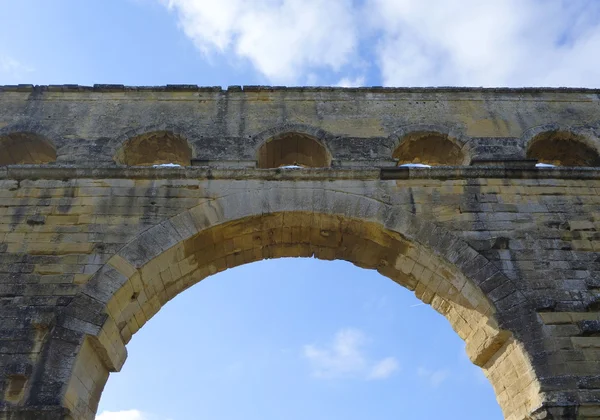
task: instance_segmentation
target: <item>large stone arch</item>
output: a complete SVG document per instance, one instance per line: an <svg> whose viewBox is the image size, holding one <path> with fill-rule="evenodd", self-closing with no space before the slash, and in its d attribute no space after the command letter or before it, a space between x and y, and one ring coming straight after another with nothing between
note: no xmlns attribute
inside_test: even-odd
<svg viewBox="0 0 600 420"><path fill-rule="evenodd" d="M233 87L227 90L189 86L144 87L96 86L0 86L0 136L20 132L46 137L56 150L56 163L1 167L2 199L0 290L0 419L64 420L67 389L75 376L84 380L83 387L99 391L109 370L118 370L124 359L126 333L119 315L107 315L109 301L121 287L147 268L140 267L128 275L123 253L104 265L127 244L140 250L166 245L175 250L185 238L170 244L169 234L178 218L209 213L207 198L221 212L216 219L188 234L195 237L241 226L260 228L274 218L320 214L319 222L365 227L348 233L361 238L404 238L418 254L441 259L450 274L460 272L493 302L493 318L501 329L513 333L504 343L522 342L540 385L542 405L521 418L543 419L599 418L600 414L600 217L600 166L531 171L527 162L511 162L527 157L527 146L540 132L572 132L594 151L599 151L598 90L574 89L366 88L347 91L325 88ZM445 166L423 171L380 171L380 166L393 166L392 153L407 132L424 130L445 133L462 143L478 167L467 171ZM288 131L310 134L326 145L333 158L331 169L288 171L254 170L256 148L264 140ZM138 135L164 129L189 139L195 168L161 169L119 166L111 159L123 141ZM529 364L498 350L488 363L498 358L518 366L513 370L496 370L515 386L497 390L501 403L514 418L528 392L507 398L531 380ZM442 227L465 239L491 262L470 251L474 265L470 269L455 252L456 239ZM316 230L314 239L304 241L295 255L306 253L305 247L334 236ZM342 193L323 193L323 189L351 192L395 205L393 209L366 198L349 198ZM160 242L135 236L159 223ZM332 247L319 249L318 256L357 259L354 255L336 255ZM223 218L224 214L247 204L255 210ZM75 359L90 370L74 376ZM283 246L263 248L281 254ZM243 254L232 251L224 262ZM394 218L402 221L404 228L394 227ZM418 283L414 291L427 299ZM453 312L469 306L454 304ZM182 280L172 290L186 286ZM293 202L297 194L304 202Z"/></svg>
<svg viewBox="0 0 600 420"><path fill-rule="evenodd" d="M508 301L523 303L526 299L495 266L461 240L440 227L375 200L346 193L308 189L273 189L235 193L215 200L207 200L142 233L129 243L96 274L63 312L45 351L46 357L63 357L61 363L49 364L38 375L42 379L35 395L44 405L44 389L62 385L62 401L51 402L67 407L75 418L93 418L108 372L119 370L126 359L126 344L134 333L170 299L193 284L218 271L260 259L290 256L312 256L324 259L345 259L361 267L374 269L411 290L424 302L430 304L448 319L453 328L465 341L468 354L472 361L483 368L495 389L499 401L507 419L522 419L541 404L539 386L525 349L516 337L498 324L497 309ZM488 293L499 288L512 290L511 295Z"/></svg>

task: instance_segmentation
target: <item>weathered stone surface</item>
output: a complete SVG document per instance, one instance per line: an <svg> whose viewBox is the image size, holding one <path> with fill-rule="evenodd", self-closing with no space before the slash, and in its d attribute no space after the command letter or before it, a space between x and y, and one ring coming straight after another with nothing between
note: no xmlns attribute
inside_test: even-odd
<svg viewBox="0 0 600 420"><path fill-rule="evenodd" d="M507 420L600 418L600 168L583 166L598 163L600 91L569 89L365 89L234 87L229 89L176 86L140 88L117 85L33 87L0 87L0 149L4 152L0 174L0 419L92 419L109 372L122 368L128 341L167 301L200 280L222 270L261 259L295 256L348 260L365 269L373 269L414 292L417 297L445 316L465 343L469 358L486 372ZM534 166L536 159L573 166L539 169ZM431 168L396 167L404 162L437 164ZM184 164L180 167L139 166L170 162Z"/></svg>

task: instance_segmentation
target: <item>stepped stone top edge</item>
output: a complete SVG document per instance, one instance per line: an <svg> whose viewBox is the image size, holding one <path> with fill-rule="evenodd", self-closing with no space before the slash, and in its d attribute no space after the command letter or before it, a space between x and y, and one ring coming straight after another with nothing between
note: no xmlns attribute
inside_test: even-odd
<svg viewBox="0 0 600 420"><path fill-rule="evenodd" d="M235 85L224 88L220 86L203 86L187 84L169 84L161 86L131 86L119 84L95 84L91 86L72 84L48 85L20 84L16 85L0 85L0 92L143 92L213 92L217 93L224 92L273 92L277 91L319 93L323 92L395 93L460 93L464 92L479 93L522 94L557 93L575 93L600 94L600 88L566 87L463 87L442 86L438 87L384 87L380 86L362 87L298 86L283 86L249 85L243 86Z"/></svg>

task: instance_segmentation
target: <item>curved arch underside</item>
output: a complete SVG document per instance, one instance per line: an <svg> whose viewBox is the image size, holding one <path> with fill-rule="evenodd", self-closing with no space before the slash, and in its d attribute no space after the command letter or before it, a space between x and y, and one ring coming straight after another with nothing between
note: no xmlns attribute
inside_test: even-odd
<svg viewBox="0 0 600 420"><path fill-rule="evenodd" d="M600 166L600 156L596 150L587 144L584 137L567 131L553 131L542 133L533 138L527 151L527 157L537 159L541 163L551 164L559 166L588 166L586 167Z"/></svg>
<svg viewBox="0 0 600 420"><path fill-rule="evenodd" d="M89 359L118 371L126 358L125 344L165 303L184 290L210 275L228 268L263 259L283 257L313 257L327 260L342 259L367 269L374 269L415 293L417 297L446 317L455 331L465 340L467 353L472 361L483 369L492 383L507 418L518 418L539 405L539 385L522 345L510 333L498 327L494 306L476 284L463 273L491 267L486 260L461 241L444 231L412 219L410 215L400 214L379 202L342 193L323 192L314 194L312 202L305 200L294 189L268 192L235 194L216 200L209 200L143 233L114 257L84 289L85 295L104 300L108 317L99 334L87 341L75 366L66 395L66 404L75 412L94 412L108 373L93 371L92 391L76 386L81 377L90 377ZM431 234L429 246L417 239L429 229Z"/></svg>
<svg viewBox="0 0 600 420"><path fill-rule="evenodd" d="M403 139L401 143L396 149L393 154L393 158L398 160L398 164L418 163L432 165L461 165L466 164L467 157L458 145L447 136L447 135L435 132L417 132L406 135Z"/></svg>
<svg viewBox="0 0 600 420"><path fill-rule="evenodd" d="M18 132L9 134L4 136L0 136L0 165L35 164L44 164L56 161L57 155L56 150L46 138L37 134L25 132Z"/></svg>
<svg viewBox="0 0 600 420"><path fill-rule="evenodd" d="M269 140L262 144L258 152L258 158L257 167L264 169L291 165L309 167L330 167L331 159L327 150L319 141L310 136L298 133L287 133Z"/></svg>
<svg viewBox="0 0 600 420"><path fill-rule="evenodd" d="M168 131L154 131L156 132L145 133L129 139L124 143L115 156L116 162L132 166L144 166L164 164L176 164L184 166L189 166L192 158L192 150L187 141L183 137Z"/></svg>

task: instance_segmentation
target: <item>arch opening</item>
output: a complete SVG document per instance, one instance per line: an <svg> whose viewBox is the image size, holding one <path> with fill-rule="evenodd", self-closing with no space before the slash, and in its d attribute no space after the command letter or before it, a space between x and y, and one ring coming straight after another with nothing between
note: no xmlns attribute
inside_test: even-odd
<svg viewBox="0 0 600 420"><path fill-rule="evenodd" d="M285 167L329 167L331 163L331 158L329 153L323 144L313 137L305 134L297 133L287 133L266 141L260 147L258 152L257 167L263 169Z"/></svg>
<svg viewBox="0 0 600 420"><path fill-rule="evenodd" d="M568 131L547 131L539 134L532 139L527 150L527 157L537 159L540 163L558 166L588 166L586 167L600 166L600 156L595 148L589 145L585 137Z"/></svg>
<svg viewBox="0 0 600 420"><path fill-rule="evenodd" d="M404 136L400 144L393 153L393 158L397 160L399 166L406 165L413 165L417 164L434 166L439 165L461 165L466 164L467 157L461 148L455 141L445 134L434 132L416 132Z"/></svg>
<svg viewBox="0 0 600 420"><path fill-rule="evenodd" d="M464 344L448 326L446 320L415 298L414 294L372 270L363 270L343 261L324 261L311 258L281 258L245 264L209 277L177 296L134 336L128 345L129 359L123 373L111 376L100 402L100 412L122 407L122 390L127 386L144 399L159 395L184 412L194 408L195 395L203 394L207 418L282 418L262 409L264 402L283 399L287 410L294 411L296 401L307 409L319 412L318 418L343 418L348 405L352 413L345 417L358 420L365 417L352 410L381 408L380 417L393 417L392 413L402 407L407 418L431 419L438 418L502 418L490 387L481 383L484 378L466 357L457 358ZM236 360L225 394L239 396L239 406L226 407L214 402L220 400L223 390L214 382L215 374L231 364ZM339 379L350 388L337 395L348 403L339 407L333 396L325 394L326 404L307 396L323 385L338 383ZM260 366L260 388L249 384L256 379L247 373L250 366ZM355 391L378 394L367 401L348 399ZM146 390L144 386L157 378L168 378L166 385ZM452 392L458 397L449 403L439 404L445 392ZM289 388L279 389L280 374L289 380ZM431 408L415 404L421 397L431 401ZM336 344L344 345L348 353L338 354ZM256 353L273 355L264 363ZM192 391L185 386L190 377L194 377ZM476 415L491 407L494 415ZM154 408L137 404L136 408L150 411ZM177 347L170 348L160 343L178 343ZM250 388L251 404L244 404ZM379 393L382 386L392 392ZM179 384L176 391L170 391L174 383ZM284 399L293 392L292 402ZM485 399L485 403L476 402L472 399Z"/></svg>
<svg viewBox="0 0 600 420"><path fill-rule="evenodd" d="M156 131L147 133L128 139L118 151L115 157L115 162L131 166L141 166L164 165L172 164L184 166L189 166L192 158L192 150L186 139L179 135L169 131Z"/></svg>
<svg viewBox="0 0 600 420"><path fill-rule="evenodd" d="M56 161L57 155L54 147L49 140L42 136L34 133L24 132L12 133L0 137L0 165L35 164L46 164Z"/></svg>
<svg viewBox="0 0 600 420"><path fill-rule="evenodd" d="M410 290L424 303L430 305L447 319L452 327L465 342L467 353L472 362L483 369L493 386L506 418L515 413L528 413L539 404L538 384L522 345L508 332L498 327L493 306L483 293L452 264L427 248L375 222L335 215L297 211L286 211L239 218L198 231L139 265L128 262L126 255L113 257L108 264L108 269L116 272L110 276L124 278L124 282L112 295L106 306L108 317L98 337L93 339L96 344L87 346L88 355L79 357L67 393L67 404L74 412L97 406L101 390L83 391L77 387L78 375L90 374L86 364L91 358L119 368L126 356L124 346L138 330L172 298L204 278L232 267L265 259L287 257L313 257L325 260L344 260L366 269L372 269ZM215 208L208 205L202 210L205 223L214 218ZM101 371L93 382L103 385L108 375ZM511 382L519 377L519 387ZM99 353L99 346L106 349Z"/></svg>

